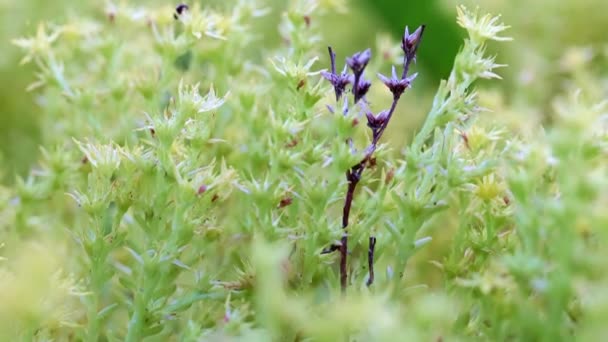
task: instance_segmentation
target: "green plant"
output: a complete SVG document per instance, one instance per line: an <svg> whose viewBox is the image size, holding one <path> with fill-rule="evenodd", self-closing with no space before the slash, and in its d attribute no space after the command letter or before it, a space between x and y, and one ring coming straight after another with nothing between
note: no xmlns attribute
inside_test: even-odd
<svg viewBox="0 0 608 342"><path fill-rule="evenodd" d="M487 41L506 41L499 18L458 7L458 22L468 33L448 79L440 84L424 122L409 144L398 153L379 141L390 121L403 114L396 104L415 76L407 76L421 40L423 27L403 37L403 73L380 78L392 95L374 92L362 71L380 72L392 63L365 51L346 60L355 77L336 73L335 56L330 48L330 71L313 69L323 45L320 26L343 2L303 0L291 2L282 16L279 31L284 44L260 49L255 23L271 13L256 1L240 1L226 12L185 5L154 8L109 4L98 17L76 17L62 25L40 25L35 37L14 40L39 71L33 86L41 103L43 147L39 166L13 186L0 188L0 239L10 248L0 262L0 322L15 318L17 324L0 323L1 338L32 340L287 340L394 340L465 339L568 340L575 336L595 336L604 306L584 303L585 289L606 282L597 271L602 253L589 236L603 236L606 168L605 105L598 105L602 96L591 90L606 86L592 77L578 94L569 88L559 100L555 123L539 136L509 136L507 127L480 115L487 93L479 94L473 86L476 80L499 78L494 69L501 66L485 54ZM414 257L424 257L425 246L441 250L423 263L441 269L444 285L418 278L411 267ZM349 83L354 97L343 96ZM376 107L391 103L387 112Z"/></svg>

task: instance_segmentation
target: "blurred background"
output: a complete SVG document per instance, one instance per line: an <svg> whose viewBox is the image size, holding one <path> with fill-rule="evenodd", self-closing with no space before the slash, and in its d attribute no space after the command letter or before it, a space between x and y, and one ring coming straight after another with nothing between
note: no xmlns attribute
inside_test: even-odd
<svg viewBox="0 0 608 342"><path fill-rule="evenodd" d="M419 117L399 127L408 130L415 129L440 79L448 76L453 59L465 34L456 25L456 5L480 6L485 11L502 14L504 21L512 27L509 33L515 41L501 46L501 51L493 51L499 56L497 62L510 67L500 71L505 82L492 83L492 87L500 87L501 101L534 103L542 111L557 90L554 80L579 60L593 59L597 51L608 52L605 44L608 25L608 0L428 0L424 1L402 0L319 0L345 4L348 12L324 19L326 45L331 44L343 55L374 45L380 34L389 34L396 41L402 33L405 24L415 27L423 23L427 25L426 35L418 57L418 67L422 73L416 92L422 95ZM45 129L38 124L39 110L36 105L34 94L25 92L26 87L34 78L34 65L19 66L21 53L10 41L15 38L34 34L39 21L61 22L67 17L85 14L99 16L105 2L95 0L81 1L53 0L0 0L0 127L0 180L5 183L12 183L16 174L25 174L37 159L40 132ZM269 41L278 39L276 28L279 15L274 15L267 23ZM286 5L287 1L268 0L269 5L277 12ZM230 1L206 0L205 4L212 6L230 6ZM141 3L161 2L140 0Z"/></svg>

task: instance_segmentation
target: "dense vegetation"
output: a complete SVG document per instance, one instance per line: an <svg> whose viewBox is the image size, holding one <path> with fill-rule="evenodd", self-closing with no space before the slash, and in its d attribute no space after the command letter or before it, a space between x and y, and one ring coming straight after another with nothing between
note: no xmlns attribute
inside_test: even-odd
<svg viewBox="0 0 608 342"><path fill-rule="evenodd" d="M222 11L201 5L135 6L111 3L98 12L70 17L61 23L41 23L35 32L12 41L23 53L22 62L36 70L28 90L34 95L40 132L40 159L26 176L13 175L15 167L5 160L0 170L10 180L0 187L0 340L175 341L217 340L278 341L384 341L473 340L560 341L601 339L608 310L606 235L608 195L607 51L593 47L562 47L561 59L543 64L560 72L537 81L531 73L539 63L531 59L529 73L520 75L526 86L500 85L501 65L489 50L525 53L522 42L512 41L502 18L459 5L456 22L465 34L449 74L428 99L423 65L425 43L434 30L409 26L398 40L383 36L367 43L369 50L353 51L327 32L327 22L349 8L342 0L291 0L283 13L272 12L260 1L243 0ZM276 20L281 39L274 43L263 35ZM404 124L416 126L412 135L405 134ZM502 50L495 45L515 45Z"/></svg>

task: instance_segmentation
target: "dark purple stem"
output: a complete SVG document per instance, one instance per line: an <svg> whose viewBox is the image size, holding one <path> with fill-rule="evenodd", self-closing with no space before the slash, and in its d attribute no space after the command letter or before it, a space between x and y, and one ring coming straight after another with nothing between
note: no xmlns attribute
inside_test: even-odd
<svg viewBox="0 0 608 342"><path fill-rule="evenodd" d="M373 138L371 143L366 150L365 156L360 162L353 166L347 171L346 176L348 182L348 186L343 211L342 228L345 229L341 239L340 252L340 281L342 293L346 292L348 274L347 269L347 256L348 252L347 248L348 240L347 230L352 202L354 198L354 193L359 182L363 171L376 149L379 141L390 120L400 98L394 98L386 120L378 129L373 130ZM371 276L373 273L373 262L372 261L369 270Z"/></svg>
<svg viewBox="0 0 608 342"><path fill-rule="evenodd" d="M361 79L362 74L354 74L354 79L352 88L352 92L356 101L360 98L359 95L359 83Z"/></svg>
<svg viewBox="0 0 608 342"><path fill-rule="evenodd" d="M328 46L329 55L330 55L331 70L332 74L336 74L336 65L335 60L336 56L334 52L333 51L331 46Z"/></svg>
<svg viewBox="0 0 608 342"><path fill-rule="evenodd" d="M374 274L374 255L375 251L376 237L372 236L371 235L369 239L368 256L368 260L369 276L368 280L366 284L368 287L372 285L373 284L375 275Z"/></svg>

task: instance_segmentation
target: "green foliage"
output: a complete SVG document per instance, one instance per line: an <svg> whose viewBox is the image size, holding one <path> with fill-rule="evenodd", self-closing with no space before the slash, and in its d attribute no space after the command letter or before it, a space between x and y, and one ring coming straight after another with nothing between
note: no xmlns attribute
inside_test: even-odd
<svg viewBox="0 0 608 342"><path fill-rule="evenodd" d="M386 136L375 152L375 163L364 172L353 202L349 228L348 287L345 296L340 294L338 253L322 254L329 245L340 244L342 211L347 185L344 173L363 158L370 139L362 110L326 110L336 99L332 88L321 76L317 60L326 50L320 23L346 7L342 1L291 1L280 18L281 45L264 47L256 25L275 14L256 1L242 0L225 12L194 5L178 14L173 7L139 7L113 3L92 16L73 17L63 24L40 24L35 35L13 41L25 52L23 62L36 65L36 81L28 88L36 93L41 109L41 161L27 176L0 190L0 339L9 340L165 341L226 340L268 341L403 340L597 340L607 313L605 259L607 186L606 83L592 68L606 64L606 56L580 63L564 77L566 86L555 99L550 124L525 123L515 129L502 118L520 107L508 107L490 91L473 88L478 79L498 79L495 58L486 55L488 41L507 41L499 18L458 7L458 24L468 32L448 79L441 82L423 124L403 149ZM376 236L375 282L368 287L368 238ZM388 90L369 92L371 107L378 112L390 106ZM369 64L372 73L387 69L394 60L380 55ZM441 281L421 269L438 268Z"/></svg>

